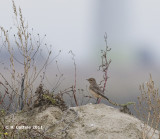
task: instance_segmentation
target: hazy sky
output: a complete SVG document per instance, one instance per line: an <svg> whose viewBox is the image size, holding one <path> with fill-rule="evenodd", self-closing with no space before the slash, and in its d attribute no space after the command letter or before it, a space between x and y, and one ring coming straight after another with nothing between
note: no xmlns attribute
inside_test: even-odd
<svg viewBox="0 0 160 139"><path fill-rule="evenodd" d="M42 35L47 33L47 41L57 48L57 49L61 48L66 51L71 49L77 54L85 56L88 54L88 51L93 48L98 47L97 45L103 45L103 36L104 32L107 32L109 37L108 41L112 45L129 45L139 45L135 43L146 43L149 45L155 45L151 48L155 47L159 49L158 46L160 42L159 36L160 32L159 24L160 26L160 1L156 0L140 0L123 0L119 1L115 0L103 0L99 1L95 0L44 0L15 0L16 5L21 7L24 16L30 27L36 29L34 30ZM13 25L12 12L12 5L11 0L0 0L0 14L1 20L0 25L5 27L9 27Z"/></svg>
<svg viewBox="0 0 160 139"><path fill-rule="evenodd" d="M80 70L78 71L82 80L87 77L94 76L99 77L96 74L98 63L100 63L100 59L99 55L101 49L104 49L104 41L103 37L105 31L108 35L108 43L112 50L110 55L113 62L111 65L110 75L112 78L110 79L111 83L116 83L117 87L113 91L122 89L124 91L125 82L132 84L135 79L135 75L139 77L142 82L145 76L148 71L147 67L145 72L143 72L143 68L138 68L145 62L155 62L159 68L160 52L160 0L86 0L15 0L16 5L21 7L25 20L29 23L29 27L34 28L35 32L39 33L42 35L47 34L47 42L53 45L53 51L61 49L64 53L60 60L64 62L64 65L72 62L71 58L68 54L69 49L75 53L77 65ZM7 28L13 25L13 16L11 0L0 0L0 26ZM73 64L72 64L68 68L73 68ZM148 61L144 61L147 56ZM138 58L138 65L136 62ZM123 79L124 84L121 83ZM131 74L134 76L129 76ZM121 75L126 75L125 77Z"/></svg>
<svg viewBox="0 0 160 139"><path fill-rule="evenodd" d="M91 40L89 39L93 38L92 34L96 29L94 25L95 15L97 11L94 10L96 10L95 3L90 0L88 2L84 0L77 1L73 0L38 0L15 0L16 5L21 7L22 9L23 15L31 28L33 27L37 33L39 33L42 35L47 34L47 39L48 43L51 43L55 48L59 49L63 49L64 51L68 51L72 49L78 55L79 53L84 56L86 55L87 51L89 45L88 44ZM0 16L3 20L0 24L2 26L7 27L12 26L12 20L13 22L12 15L13 15L12 10L12 5L10 0L1 0L0 9Z"/></svg>

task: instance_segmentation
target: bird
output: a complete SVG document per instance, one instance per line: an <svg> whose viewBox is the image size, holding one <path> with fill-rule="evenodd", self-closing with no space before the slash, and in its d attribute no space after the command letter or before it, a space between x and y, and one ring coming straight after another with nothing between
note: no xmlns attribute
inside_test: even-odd
<svg viewBox="0 0 160 139"><path fill-rule="evenodd" d="M108 99L106 100L110 101L103 93L103 92L100 88L98 84L97 84L95 79L94 78L90 78L86 80L90 83L89 89L89 91L97 100L98 102L98 99L102 99L100 98L104 99Z"/></svg>
<svg viewBox="0 0 160 139"><path fill-rule="evenodd" d="M89 92L96 98L97 98L96 104L100 98L103 98L107 100L107 101L115 106L120 106L121 107L120 111L126 113L131 114L131 113L128 107L127 106L127 105L136 104L133 102L129 102L126 104L119 104L110 100L109 98L104 95L102 90L100 88L98 84L97 84L95 79L93 78L88 78L90 79L86 79L88 80L90 84L89 88Z"/></svg>

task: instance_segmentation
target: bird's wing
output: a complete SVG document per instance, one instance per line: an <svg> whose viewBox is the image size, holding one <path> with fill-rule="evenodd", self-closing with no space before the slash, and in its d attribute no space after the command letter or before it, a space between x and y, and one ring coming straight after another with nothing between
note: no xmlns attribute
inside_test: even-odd
<svg viewBox="0 0 160 139"><path fill-rule="evenodd" d="M102 94L103 93L99 86L97 85L93 85L95 86L90 86L90 89L97 93L99 95L108 100L109 100L107 97Z"/></svg>

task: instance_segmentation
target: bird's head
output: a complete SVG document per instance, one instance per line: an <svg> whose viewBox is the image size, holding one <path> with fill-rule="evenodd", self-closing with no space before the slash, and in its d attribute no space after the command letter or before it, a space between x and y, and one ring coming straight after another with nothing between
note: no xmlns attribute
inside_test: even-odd
<svg viewBox="0 0 160 139"><path fill-rule="evenodd" d="M88 80L90 84L96 83L96 80L93 78L88 78L90 79L86 79Z"/></svg>

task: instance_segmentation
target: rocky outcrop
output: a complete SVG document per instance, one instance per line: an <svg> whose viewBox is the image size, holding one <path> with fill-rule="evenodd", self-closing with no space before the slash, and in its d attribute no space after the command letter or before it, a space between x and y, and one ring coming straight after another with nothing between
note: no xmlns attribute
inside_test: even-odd
<svg viewBox="0 0 160 139"><path fill-rule="evenodd" d="M25 112L21 112L10 115L6 117L6 124L19 127L22 125L27 126L32 126L29 132L31 136L38 136L39 133L39 138L54 138L59 139L63 138L70 139L142 139L142 131L143 131L142 127L143 125L141 121L134 117L130 115L120 112L119 110L104 104L87 104L87 105L76 107L72 107L65 111L61 111L58 107L48 107L44 109L42 108L36 108L30 111ZM157 130L152 138L155 139L159 139L159 134ZM32 130L33 126L38 126L40 129ZM23 134L24 129L18 129L17 127L16 131L21 131ZM151 135L151 131L148 135Z"/></svg>

